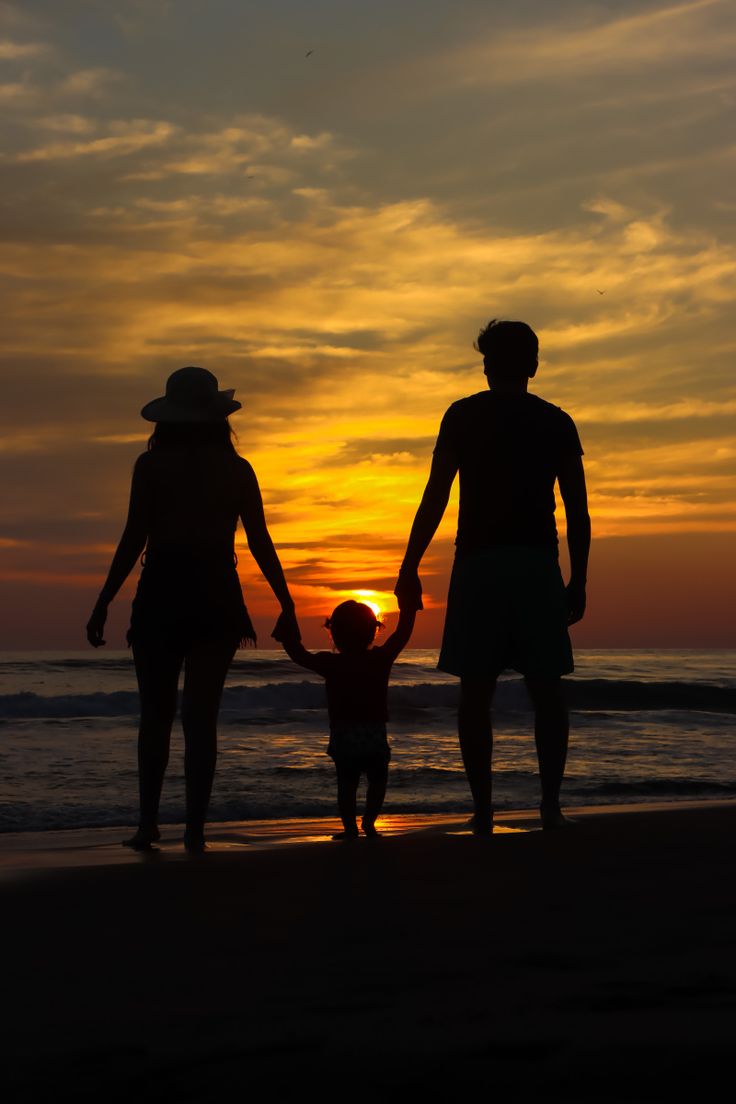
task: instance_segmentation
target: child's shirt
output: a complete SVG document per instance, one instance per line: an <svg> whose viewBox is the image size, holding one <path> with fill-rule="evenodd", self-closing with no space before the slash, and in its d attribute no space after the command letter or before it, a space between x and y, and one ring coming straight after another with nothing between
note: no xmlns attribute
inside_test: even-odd
<svg viewBox="0 0 736 1104"><path fill-rule="evenodd" d="M329 720L331 729L350 724L366 724L385 723L388 719L387 695L390 673L396 654L387 644L356 653L332 652L323 651L312 655L309 667L325 679Z"/></svg>
<svg viewBox="0 0 736 1104"><path fill-rule="evenodd" d="M330 727L331 731L349 725L385 725L388 718L387 696L390 673L393 664L408 641L414 622L414 613L403 613L397 629L388 639L385 644L356 652L309 652L302 645L284 642L284 647L290 657L301 666L314 671L325 679Z"/></svg>

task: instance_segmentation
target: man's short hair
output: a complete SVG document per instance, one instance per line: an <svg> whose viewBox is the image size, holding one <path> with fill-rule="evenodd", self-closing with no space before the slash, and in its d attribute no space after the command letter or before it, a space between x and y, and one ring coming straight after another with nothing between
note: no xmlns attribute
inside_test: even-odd
<svg viewBox="0 0 736 1104"><path fill-rule="evenodd" d="M480 332L474 346L483 356L486 363L486 371L490 370L505 375L529 374L528 370L536 365L539 345L537 335L525 322L493 319Z"/></svg>

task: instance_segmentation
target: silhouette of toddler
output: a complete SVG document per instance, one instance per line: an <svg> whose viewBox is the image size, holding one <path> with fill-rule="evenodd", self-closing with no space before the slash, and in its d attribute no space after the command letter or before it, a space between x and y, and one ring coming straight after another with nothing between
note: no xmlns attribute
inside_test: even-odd
<svg viewBox="0 0 736 1104"><path fill-rule="evenodd" d="M350 600L338 605L325 624L330 631L336 652L309 652L296 637L284 636L281 642L290 658L300 665L319 674L325 679L330 729L330 738L327 751L336 764L338 805L344 831L336 834L335 839L358 838L356 803L361 774L366 773L367 789L362 828L367 837L379 836L374 825L384 802L391 753L386 734L388 682L392 665L410 638L416 616L416 609L401 609L397 628L382 646L372 646L377 630L383 627L371 608L363 603Z"/></svg>

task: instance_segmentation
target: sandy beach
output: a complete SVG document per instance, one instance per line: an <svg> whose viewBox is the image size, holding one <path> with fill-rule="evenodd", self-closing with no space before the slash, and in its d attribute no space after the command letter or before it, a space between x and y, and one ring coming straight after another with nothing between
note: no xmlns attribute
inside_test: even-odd
<svg viewBox="0 0 736 1104"><path fill-rule="evenodd" d="M0 889L6 934L6 1100L40 1100L67 1090L80 1099L223 1099L255 1092L267 1099L302 1099L312 1087L319 1098L398 1099L413 1091L429 1099L499 1091L518 1099L657 1100L678 1091L699 1096L730 1070L736 988L733 858L736 803L582 810L571 831L542 834L532 813L509 814L492 840L475 839L452 817L388 818L383 840L341 844L328 841L334 820L213 825L211 853L188 860L171 830L151 856L131 855L119 846L119 829L4 836Z"/></svg>

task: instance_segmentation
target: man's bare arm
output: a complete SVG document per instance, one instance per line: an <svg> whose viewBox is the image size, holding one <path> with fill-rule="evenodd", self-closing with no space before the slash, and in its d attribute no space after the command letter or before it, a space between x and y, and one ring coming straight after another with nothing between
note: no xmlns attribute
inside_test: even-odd
<svg viewBox="0 0 736 1104"><path fill-rule="evenodd" d="M591 539L591 530L584 470L582 456L573 456L565 460L558 474L559 486L565 509L567 525L567 539L571 569L571 575L567 589L569 613L568 623L573 624L581 620L584 615L586 604L587 569Z"/></svg>
<svg viewBox="0 0 736 1104"><path fill-rule="evenodd" d="M451 453L443 451L434 454L427 484L413 523L406 551L395 590L400 605L413 603L416 609L422 609L421 586L418 576L419 565L443 517L458 467L457 461Z"/></svg>

